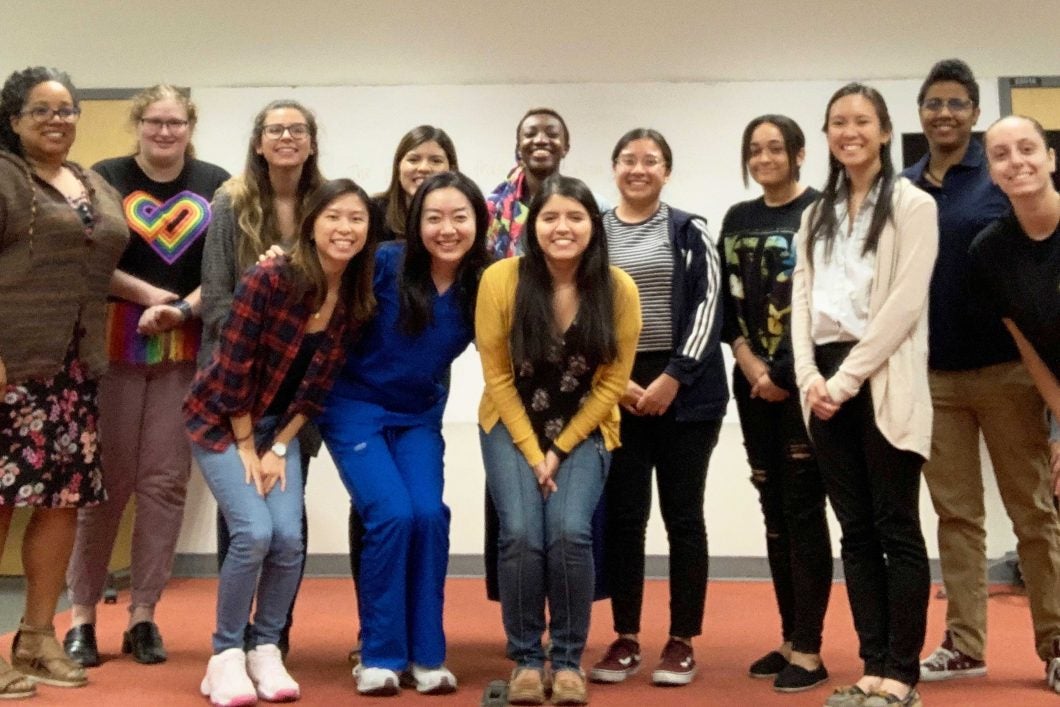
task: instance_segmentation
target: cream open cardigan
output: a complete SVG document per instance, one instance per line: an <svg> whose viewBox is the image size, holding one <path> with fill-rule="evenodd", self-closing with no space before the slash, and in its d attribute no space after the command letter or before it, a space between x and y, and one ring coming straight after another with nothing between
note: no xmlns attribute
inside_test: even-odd
<svg viewBox="0 0 1060 707"><path fill-rule="evenodd" d="M937 208L935 201L905 178L896 178L892 196L893 218L884 225L877 247L874 278L870 289L868 323L864 336L853 347L837 372L825 382L831 398L840 404L855 396L867 379L870 384L876 423L884 437L896 448L915 452L927 459L930 454L932 429L932 406L928 381L928 292L938 248ZM796 239L797 259L793 275L792 331L796 378L799 387L804 419L808 425L811 412L807 399L808 388L822 376L817 367L811 334L812 290L814 271L806 246L811 208L805 209Z"/></svg>

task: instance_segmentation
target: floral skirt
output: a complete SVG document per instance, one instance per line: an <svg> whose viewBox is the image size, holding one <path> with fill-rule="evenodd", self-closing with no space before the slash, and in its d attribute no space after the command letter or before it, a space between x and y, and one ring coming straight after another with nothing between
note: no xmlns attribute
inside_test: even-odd
<svg viewBox="0 0 1060 707"><path fill-rule="evenodd" d="M78 341L80 337L75 335L61 370L50 379L30 379L0 388L0 505L63 508L96 505L106 500L99 457L98 430L97 380L88 378L86 369L78 357Z"/></svg>

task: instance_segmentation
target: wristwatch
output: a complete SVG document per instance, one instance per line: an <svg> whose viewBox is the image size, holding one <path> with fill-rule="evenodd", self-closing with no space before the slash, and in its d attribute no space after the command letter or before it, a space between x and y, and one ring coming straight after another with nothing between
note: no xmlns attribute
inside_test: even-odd
<svg viewBox="0 0 1060 707"><path fill-rule="evenodd" d="M288 449L287 444L280 442L275 442L269 450L278 457L281 458L285 458Z"/></svg>
<svg viewBox="0 0 1060 707"><path fill-rule="evenodd" d="M191 304L185 299L181 299L170 303L170 305L178 309L184 321L190 320L193 316L193 309Z"/></svg>

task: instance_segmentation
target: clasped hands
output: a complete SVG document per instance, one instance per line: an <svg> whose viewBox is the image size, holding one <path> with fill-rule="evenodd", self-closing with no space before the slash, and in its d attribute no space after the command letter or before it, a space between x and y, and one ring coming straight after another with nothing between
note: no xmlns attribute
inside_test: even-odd
<svg viewBox="0 0 1060 707"><path fill-rule="evenodd" d="M236 448L245 469L245 483L254 485L257 493L264 498L278 483L281 491L285 491L286 483L286 465L285 460L269 450L259 457L253 445L245 446L241 444Z"/></svg>

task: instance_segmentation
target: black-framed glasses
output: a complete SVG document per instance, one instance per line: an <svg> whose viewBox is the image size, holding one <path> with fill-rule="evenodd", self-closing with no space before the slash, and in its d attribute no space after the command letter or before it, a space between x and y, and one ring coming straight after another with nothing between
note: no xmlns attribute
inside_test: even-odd
<svg viewBox="0 0 1060 707"><path fill-rule="evenodd" d="M971 109L973 104L971 100L955 98L944 99L938 98L933 98L925 100L921 105L921 108L929 112L936 113L940 112L944 107L948 108L951 113L959 113Z"/></svg>
<svg viewBox="0 0 1060 707"><path fill-rule="evenodd" d="M270 139L281 139L285 133L289 133L292 138L297 140L304 139L309 136L309 126L305 123L280 124L268 124L263 126L263 134Z"/></svg>
<svg viewBox="0 0 1060 707"><path fill-rule="evenodd" d="M58 117L62 122L69 123L75 123L78 119L81 113L79 108L66 106L55 109L45 106L37 106L20 112L18 115L31 118L34 122L41 123L47 122L53 117Z"/></svg>
<svg viewBox="0 0 1060 707"><path fill-rule="evenodd" d="M181 132L189 126L189 120L172 119L146 118L140 118L141 125L153 131L160 131L165 127L172 133L176 133Z"/></svg>

